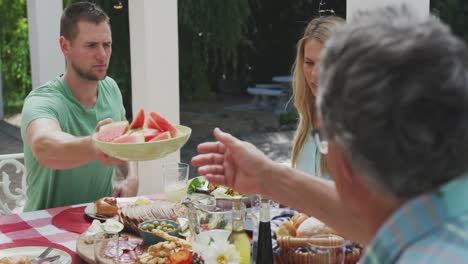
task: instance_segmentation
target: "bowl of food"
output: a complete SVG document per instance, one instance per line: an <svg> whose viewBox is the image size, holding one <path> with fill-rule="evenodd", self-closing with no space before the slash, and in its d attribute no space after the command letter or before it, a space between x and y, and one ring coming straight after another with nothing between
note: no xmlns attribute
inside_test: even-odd
<svg viewBox="0 0 468 264"><path fill-rule="evenodd" d="M177 131L174 136L169 136L170 133L164 132L163 136L158 140L152 140L145 142L144 139L144 135L138 133L146 133L143 131L136 131L122 137L119 142L106 142L99 139L99 132L93 135L93 140L96 146L103 152L112 157L127 161L142 161L158 159L166 156L180 149L188 140L191 134L191 129L188 127L180 125L174 125ZM163 138L165 134L168 138Z"/></svg>
<svg viewBox="0 0 468 264"><path fill-rule="evenodd" d="M232 188L220 185L216 185L208 182L205 177L199 176L190 180L188 184L187 193L189 197L193 200L199 201L201 202L210 200L214 200L216 204L214 205L218 208L225 210L230 210L232 206L233 199L239 196L247 207L251 207L252 201L252 197L242 194L233 190Z"/></svg>
<svg viewBox="0 0 468 264"><path fill-rule="evenodd" d="M177 222L165 219L156 219L154 220L150 220L140 223L138 227L140 236L143 240L145 245L148 246L156 244L165 241L163 237L156 235L151 231L155 229L159 231L162 231L172 236L179 236L179 226Z"/></svg>
<svg viewBox="0 0 468 264"><path fill-rule="evenodd" d="M173 125L163 117L155 112L150 112L146 119L144 111L142 108L131 123L127 121L112 122L99 127L99 131L93 134L92 139L96 146L103 152L112 157L127 161L140 161L151 160L161 158L180 149L189 139L191 132L191 128L180 125Z"/></svg>

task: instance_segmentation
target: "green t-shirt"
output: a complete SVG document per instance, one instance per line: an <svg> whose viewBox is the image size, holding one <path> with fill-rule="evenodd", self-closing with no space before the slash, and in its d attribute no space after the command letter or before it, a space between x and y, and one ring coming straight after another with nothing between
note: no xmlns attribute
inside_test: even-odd
<svg viewBox="0 0 468 264"><path fill-rule="evenodd" d="M112 191L111 180L113 171L113 167L103 166L98 160L73 169L65 170L60 170L44 167L39 164L27 143L26 136L26 130L31 121L40 118L47 118L57 121L63 131L75 136L87 136L93 133L98 122L103 119L110 118L115 121L125 120L125 110L123 106L121 93L115 81L107 76L104 80L98 82L98 96L97 101L93 108L85 109L72 94L63 77L59 76L55 79L36 89L32 90L25 100L22 112L21 134L24 147L24 160L27 178L27 199L24 211L37 210L93 201L101 197L111 195Z"/></svg>

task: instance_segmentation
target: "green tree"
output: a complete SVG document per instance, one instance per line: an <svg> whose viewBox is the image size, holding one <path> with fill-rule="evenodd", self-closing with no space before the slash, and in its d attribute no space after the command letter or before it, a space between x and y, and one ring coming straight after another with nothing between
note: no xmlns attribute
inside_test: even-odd
<svg viewBox="0 0 468 264"><path fill-rule="evenodd" d="M0 49L3 91L4 111L7 116L21 111L23 99L30 92L32 83L31 78L30 63L27 20L26 4L25 0L17 1L0 1Z"/></svg>
<svg viewBox="0 0 468 264"><path fill-rule="evenodd" d="M454 33L468 42L468 2L465 0L430 0L431 8L431 12L439 17L443 21L449 25L451 29Z"/></svg>
<svg viewBox="0 0 468 264"><path fill-rule="evenodd" d="M230 79L238 79L241 75L245 77L246 64L248 52L253 47L249 37L248 27L251 16L248 0L226 0L222 1L204 0L179 0L178 4L179 40L179 65L181 95L187 98L199 99L206 98L212 92L216 90L218 80L225 78Z"/></svg>

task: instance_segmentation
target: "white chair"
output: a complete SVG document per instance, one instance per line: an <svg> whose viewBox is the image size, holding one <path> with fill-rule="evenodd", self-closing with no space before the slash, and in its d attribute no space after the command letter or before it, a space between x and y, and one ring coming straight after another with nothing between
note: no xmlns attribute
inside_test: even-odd
<svg viewBox="0 0 468 264"><path fill-rule="evenodd" d="M0 199L0 215L22 212L26 198L26 171L24 165L19 160L24 158L24 153L18 153L14 154L10 154L0 155L0 170L1 174L0 189L0 198L4 198L5 196L6 200ZM15 180L15 187L12 191L11 188L12 182L9 173L15 176L12 177L21 177L21 182ZM11 170L15 167L15 171Z"/></svg>

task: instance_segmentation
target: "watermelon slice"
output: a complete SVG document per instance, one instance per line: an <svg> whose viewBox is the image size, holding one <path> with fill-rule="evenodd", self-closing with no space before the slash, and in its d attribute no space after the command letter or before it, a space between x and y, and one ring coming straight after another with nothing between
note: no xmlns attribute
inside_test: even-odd
<svg viewBox="0 0 468 264"><path fill-rule="evenodd" d="M158 131L160 130L149 128L143 128L145 129L140 129L133 132L133 134L138 133L143 135L144 137L145 142L150 141L152 139L156 136L162 133Z"/></svg>
<svg viewBox="0 0 468 264"><path fill-rule="evenodd" d="M142 133L132 133L134 134L127 135L123 135L114 139L112 142L113 143L143 143L144 141L144 137Z"/></svg>
<svg viewBox="0 0 468 264"><path fill-rule="evenodd" d="M122 121L118 122L114 122L100 127L99 131L97 135L97 140L105 142L110 142L117 138L118 137L125 134L127 132L129 124L128 121Z"/></svg>
<svg viewBox="0 0 468 264"><path fill-rule="evenodd" d="M140 109L130 125L129 129L142 128L144 126L145 120L145 114L144 109Z"/></svg>
<svg viewBox="0 0 468 264"><path fill-rule="evenodd" d="M147 119L147 124L146 122L147 128L156 129L160 131L162 131L161 127L155 122L151 116Z"/></svg>
<svg viewBox="0 0 468 264"><path fill-rule="evenodd" d="M149 141L157 141L169 139L171 138L171 135L169 131L165 131L167 132L164 132L158 135Z"/></svg>
<svg viewBox="0 0 468 264"><path fill-rule="evenodd" d="M143 130L143 134L145 142L149 141L160 134L162 133L158 131L160 130L154 129L146 128Z"/></svg>
<svg viewBox="0 0 468 264"><path fill-rule="evenodd" d="M166 119L154 112L151 112L150 115L151 117L157 124L161 129L163 131L168 131L170 132L172 137L176 137L177 133L177 129L169 122Z"/></svg>

